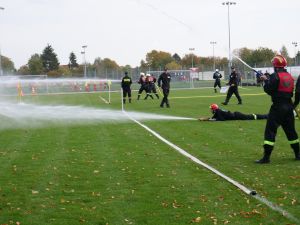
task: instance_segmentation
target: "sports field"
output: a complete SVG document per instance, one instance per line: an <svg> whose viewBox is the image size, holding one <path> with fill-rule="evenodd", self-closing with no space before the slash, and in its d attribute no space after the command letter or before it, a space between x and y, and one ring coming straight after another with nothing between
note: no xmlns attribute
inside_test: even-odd
<svg viewBox="0 0 300 225"><path fill-rule="evenodd" d="M136 100L137 93L133 92L133 103L123 105L127 112L138 112L137 120L180 148L246 187L255 190L268 204L244 192L212 172L193 162L163 142L136 123L122 116L120 92L113 92L111 98L111 104L106 104L100 97L108 99L107 93L31 96L22 97L21 102L15 97L2 99L0 115L0 169L0 224L26 224L39 225L43 224L64 225L88 224L95 225L120 225L125 224L147 225L222 224L299 224L300 194L300 162L294 160L294 155L281 128L278 132L275 149L271 157L271 163L266 165L258 165L253 162L262 157L262 148L265 120L252 121L201 122L196 120L170 119L161 116L170 116L192 118L203 116L210 116L209 105L215 103L220 104L225 98L224 94L214 93L212 88L207 89L171 90L170 97L171 108L159 108L160 99ZM270 98L258 87L239 88L244 105L238 105L234 95L224 109L246 113L267 113L271 103ZM296 127L299 132L300 124L296 119ZM34 108L38 105L44 105L48 108ZM97 116L97 110L107 110ZM15 112L9 115L4 113L10 110ZM27 112L28 108L33 110L31 114ZM273 203L273 209L267 205ZM279 210L285 210L284 216ZM149 116L140 113L149 113Z"/></svg>

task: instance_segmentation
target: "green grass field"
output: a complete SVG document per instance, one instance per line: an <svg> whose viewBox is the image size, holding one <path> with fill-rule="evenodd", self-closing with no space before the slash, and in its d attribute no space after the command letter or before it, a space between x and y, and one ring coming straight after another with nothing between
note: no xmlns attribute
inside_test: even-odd
<svg viewBox="0 0 300 225"><path fill-rule="evenodd" d="M16 122L4 116L0 114L1 124L7 128L0 129L0 163L1 167L0 184L0 224L42 224L65 225L69 224L114 225L130 224L143 225L224 224L297 224L254 198L244 193L220 177L189 160L130 120L126 122L96 121L85 123L51 123L40 126L19 127ZM257 165L253 162L262 156L263 133L266 121L242 121L208 122L177 120L150 120L143 123L171 142L245 186L255 190L261 195L299 219L300 199L300 162L295 161L293 153L281 128L279 129L274 152L269 165ZM135 101L137 93L133 92L133 104L124 104L127 111L145 112L164 115L197 118L201 116L210 116L209 107L211 103L221 103L226 97L222 94L215 94L212 88L189 90L170 90L170 109L159 107L160 100ZM29 96L23 97L22 102L49 105L77 105L102 109L121 110L120 93L112 93L112 104L108 105L99 99L99 93L92 94ZM261 88L249 87L240 89L244 105L238 105L234 95L226 108L231 111L239 111L245 113L267 113L271 103L270 99ZM299 121L296 119L296 126L299 132ZM107 92L100 95L106 98ZM16 97L10 100L17 102Z"/></svg>

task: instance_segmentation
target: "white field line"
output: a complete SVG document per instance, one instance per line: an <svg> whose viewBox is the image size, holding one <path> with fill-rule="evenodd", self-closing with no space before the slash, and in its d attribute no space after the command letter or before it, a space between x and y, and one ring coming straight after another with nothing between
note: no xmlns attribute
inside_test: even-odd
<svg viewBox="0 0 300 225"><path fill-rule="evenodd" d="M99 96L100 99L107 104L109 104L109 102L101 96Z"/></svg>
<svg viewBox="0 0 300 225"><path fill-rule="evenodd" d="M128 118L142 127L148 131L160 140L168 145L180 153L194 162L202 166L207 169L226 180L227 181L235 186L248 195L252 196L256 199L263 203L273 210L278 212L282 214L285 217L299 224L300 220L295 217L289 213L278 206L277 206L263 197L258 195L255 190L252 190L248 188L229 177L214 168L195 157L179 147L169 141L161 136L157 133L145 125L130 116L126 111L122 109L122 111Z"/></svg>
<svg viewBox="0 0 300 225"><path fill-rule="evenodd" d="M169 99L185 99L200 98L212 98L223 97L227 95L225 94L221 95L217 95L203 96L195 96L179 97L169 97ZM266 93L258 93L254 94L240 94L240 96L253 96L266 95Z"/></svg>

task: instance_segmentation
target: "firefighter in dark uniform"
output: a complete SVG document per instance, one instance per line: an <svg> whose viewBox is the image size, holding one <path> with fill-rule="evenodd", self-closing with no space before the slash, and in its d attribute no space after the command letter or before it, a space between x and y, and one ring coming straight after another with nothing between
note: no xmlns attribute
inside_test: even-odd
<svg viewBox="0 0 300 225"><path fill-rule="evenodd" d="M215 93L217 93L217 88L216 90L217 85L221 90L221 84L220 80L222 77L222 76L218 69L217 68L213 75L213 79L215 79L214 88Z"/></svg>
<svg viewBox="0 0 300 225"><path fill-rule="evenodd" d="M232 71L229 77L229 81L228 83L229 87L225 101L226 102L222 102L223 105L227 105L232 95L234 93L238 100L238 104L242 104L242 100L239 94L238 90L239 76L236 71L234 67L231 67Z"/></svg>
<svg viewBox="0 0 300 225"><path fill-rule="evenodd" d="M269 79L263 74L260 79L264 80L264 90L267 94L271 96L273 104L270 109L268 119L266 125L264 137L264 154L261 159L256 161L256 163L262 164L270 162L270 156L272 152L274 147L277 130L280 125L283 129L288 139L290 145L294 152L296 160L300 160L299 149L299 142L298 135L295 129L295 123L293 111L294 106L292 100L294 88L294 80L292 76L286 70L287 62L285 58L281 55L277 55L273 58L272 62L274 69L274 73L270 75Z"/></svg>
<svg viewBox="0 0 300 225"><path fill-rule="evenodd" d="M267 119L269 115L265 114L244 114L240 112L232 112L225 110L221 109L217 104L211 104L210 107L211 111L213 115L212 117L202 117L198 119L201 121L217 121L236 120L256 120Z"/></svg>
<svg viewBox="0 0 300 225"><path fill-rule="evenodd" d="M157 93L155 85L156 79L155 77L150 74L146 74L146 82L147 90L147 94L145 98L146 100L149 96L153 99L152 93L154 93L156 95L157 99L159 99L159 95Z"/></svg>
<svg viewBox="0 0 300 225"><path fill-rule="evenodd" d="M121 85L123 92L123 102L125 105L126 101L126 96L128 96L129 103L131 103L131 89L132 79L128 76L128 72L125 72L125 76L122 78Z"/></svg>
<svg viewBox="0 0 300 225"><path fill-rule="evenodd" d="M165 68L163 73L159 76L158 81L158 86L162 88L163 92L163 98L161 102L160 107L164 108L164 104L166 104L167 109L168 108L170 107L168 99L168 97L170 90L171 75L169 74L167 69Z"/></svg>
<svg viewBox="0 0 300 225"><path fill-rule="evenodd" d="M139 91L138 90L138 95L137 100L139 100L142 93L144 90L147 94L146 85L146 78L144 73L140 73L140 77L138 83L141 85Z"/></svg>
<svg viewBox="0 0 300 225"><path fill-rule="evenodd" d="M296 82L295 94L294 107L296 109L299 103L300 99L300 75L299 75Z"/></svg>

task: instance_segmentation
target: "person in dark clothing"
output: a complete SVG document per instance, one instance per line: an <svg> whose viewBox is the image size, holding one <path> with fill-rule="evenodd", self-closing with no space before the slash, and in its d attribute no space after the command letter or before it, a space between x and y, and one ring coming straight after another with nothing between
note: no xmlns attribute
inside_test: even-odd
<svg viewBox="0 0 300 225"><path fill-rule="evenodd" d="M220 78L221 80L222 76L218 69L217 68L213 75L213 79L215 79L214 88L215 93L217 93L217 88L216 90L217 85L221 90L221 83Z"/></svg>
<svg viewBox="0 0 300 225"><path fill-rule="evenodd" d="M138 83L141 85L139 91L138 90L138 95L137 100L139 100L142 93L144 90L147 94L146 83L146 78L144 73L140 73L140 77Z"/></svg>
<svg viewBox="0 0 300 225"><path fill-rule="evenodd" d="M170 107L168 97L170 90L171 75L169 74L167 69L165 69L163 73L159 76L158 81L158 86L162 88L163 92L163 98L161 102L160 107L164 108L164 105L165 103L168 109Z"/></svg>
<svg viewBox="0 0 300 225"><path fill-rule="evenodd" d="M225 110L221 109L217 104L211 104L210 107L211 111L213 115L212 117L202 117L198 119L201 121L217 121L236 120L256 120L267 119L269 115L265 114L244 114L240 112L232 112Z"/></svg>
<svg viewBox="0 0 300 225"><path fill-rule="evenodd" d="M237 97L238 101L238 104L242 104L242 100L239 94L238 89L239 77L234 67L231 67L232 71L229 77L229 81L227 85L229 85L229 87L226 98L224 102L222 102L223 105L227 105L233 93Z"/></svg>
<svg viewBox="0 0 300 225"><path fill-rule="evenodd" d="M273 150L278 127L281 125L288 139L290 145L294 152L296 160L300 160L299 147L299 142L298 135L295 129L295 121L293 112L294 106L292 100L294 88L294 80L292 76L286 70L287 62L285 58L281 55L277 55L273 58L272 62L274 69L274 73L270 75L269 79L263 74L260 79L264 80L264 91L269 95L270 95L273 103L270 109L268 118L265 129L264 138L264 153L263 158L254 162L261 164L269 163L271 154Z"/></svg>
<svg viewBox="0 0 300 225"><path fill-rule="evenodd" d="M155 77L150 74L147 74L146 76L146 80L147 94L145 98L145 101L149 96L153 99L152 93L154 93L156 95L157 99L159 99L159 95L157 93L155 85L156 79Z"/></svg>
<svg viewBox="0 0 300 225"><path fill-rule="evenodd" d="M131 103L131 89L132 79L128 76L128 72L125 72L125 76L122 78L121 85L123 92L123 102L125 105L126 101L126 97L128 96L129 103Z"/></svg>
<svg viewBox="0 0 300 225"><path fill-rule="evenodd" d="M299 103L300 99L300 75L299 75L296 82L295 93L294 108L295 109L296 109Z"/></svg>

